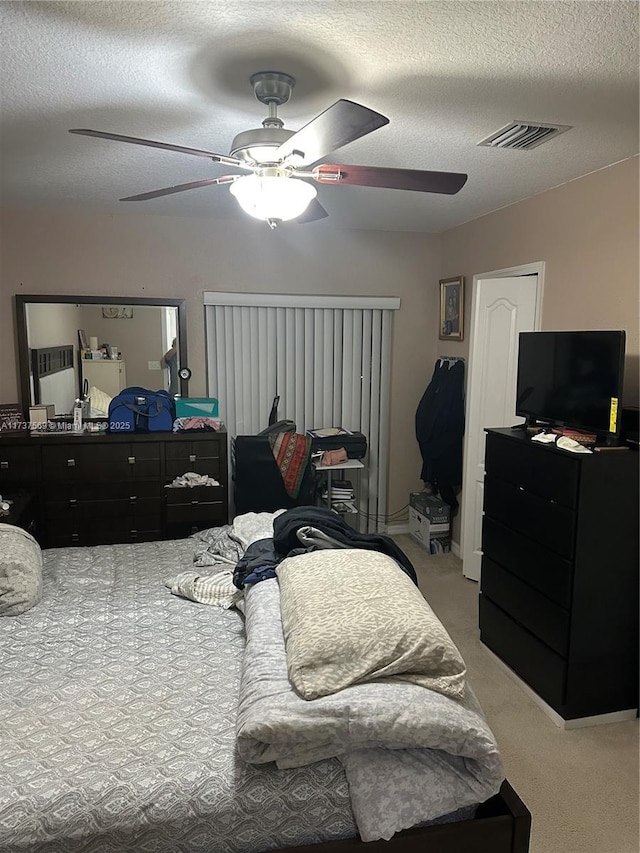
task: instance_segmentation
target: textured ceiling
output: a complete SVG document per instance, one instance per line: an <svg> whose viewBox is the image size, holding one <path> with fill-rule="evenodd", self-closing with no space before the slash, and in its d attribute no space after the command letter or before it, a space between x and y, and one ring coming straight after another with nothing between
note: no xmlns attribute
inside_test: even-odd
<svg viewBox="0 0 640 853"><path fill-rule="evenodd" d="M536 0L532 2L364 2L341 0L162 2L109 2L0 2L1 196L5 203L82 206L104 211L238 219L244 217L226 186L209 187L136 204L117 202L120 197L223 174L226 168L195 157L67 134L68 127L84 127L175 143L226 154L236 133L259 126L267 111L254 97L247 78L258 70L279 70L293 75L297 81L291 101L278 111L287 128L297 129L339 98L354 100L389 116L390 124L340 149L329 161L381 166L467 172L470 180L456 196L345 186L319 187L319 197L330 218L297 228L345 227L438 232L634 155L638 150L638 3ZM476 143L514 119L571 125L573 129L528 152L479 148Z"/></svg>

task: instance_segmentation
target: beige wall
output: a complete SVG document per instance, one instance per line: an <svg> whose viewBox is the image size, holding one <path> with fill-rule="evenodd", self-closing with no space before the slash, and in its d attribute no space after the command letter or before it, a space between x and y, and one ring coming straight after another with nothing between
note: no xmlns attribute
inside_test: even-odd
<svg viewBox="0 0 640 853"><path fill-rule="evenodd" d="M6 357L0 363L0 402L17 400L17 387L12 300L13 293L87 294L120 296L179 297L187 300L189 365L193 372L189 393L195 397L206 393L203 296L205 290L252 292L389 295L401 297L401 309L395 313L391 398L389 513L407 504L408 492L422 486L419 478L421 461L414 433L414 413L431 374L438 343L430 331L436 324L440 237L407 233L378 233L289 225L272 232L262 224L241 220L234 225L228 222L143 215L104 215L83 211L14 209L3 213L0 231L0 337Z"/></svg>
<svg viewBox="0 0 640 853"><path fill-rule="evenodd" d="M99 344L106 343L116 347L121 354L125 364L127 385L142 387L155 390L168 388L167 370L160 367L149 370L149 361L159 362L168 347L163 347L162 324L162 308L158 306L134 306L132 319L103 318L101 305L85 305L80 308L82 326L88 338L96 335Z"/></svg>
<svg viewBox="0 0 640 853"><path fill-rule="evenodd" d="M638 158L636 157L579 179L451 230L442 235L441 277L464 274L466 278L465 308L467 333L463 343L446 343L447 353L467 355L473 275L538 261L546 262L542 312L542 329L625 329L627 333L624 404L638 406L639 320L639 271ZM437 323L431 329L437 334Z"/></svg>
<svg viewBox="0 0 640 853"><path fill-rule="evenodd" d="M638 402L638 158L593 174L464 225L440 235L337 230L291 225L272 232L260 224L126 214L114 215L62 210L4 210L0 215L0 341L5 355L0 365L0 403L18 399L12 298L15 293L87 294L120 296L181 297L187 300L189 363L194 375L189 390L193 397L206 394L203 290L251 292L393 295L402 299L395 317L391 393L391 439L388 512L395 512L406 504L409 491L420 488L421 461L414 435L414 414L438 354L467 355L472 275L536 261L546 261L542 328L626 328L628 350L625 403ZM438 341L438 278L466 275L466 335L462 343Z"/></svg>
<svg viewBox="0 0 640 853"><path fill-rule="evenodd" d="M545 271L541 328L549 330L600 329L626 329L626 350L624 404L638 406L639 322L639 266L638 161L637 157L566 184L448 231L442 235L441 274L443 278L463 274L466 279L465 304L465 340L459 343L446 341L441 351L454 355L468 355L473 275L540 261L545 261ZM460 542L460 514L451 526L454 542ZM438 333L437 321L432 327L433 335Z"/></svg>

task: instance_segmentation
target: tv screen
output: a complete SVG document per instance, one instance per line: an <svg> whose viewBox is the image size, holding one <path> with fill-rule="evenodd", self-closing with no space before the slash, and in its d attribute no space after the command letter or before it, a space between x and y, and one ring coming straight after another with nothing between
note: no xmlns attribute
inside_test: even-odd
<svg viewBox="0 0 640 853"><path fill-rule="evenodd" d="M520 333L516 398L516 415L527 418L528 422L539 422L600 434L619 435L619 429L626 335L623 330L611 331L544 331Z"/></svg>

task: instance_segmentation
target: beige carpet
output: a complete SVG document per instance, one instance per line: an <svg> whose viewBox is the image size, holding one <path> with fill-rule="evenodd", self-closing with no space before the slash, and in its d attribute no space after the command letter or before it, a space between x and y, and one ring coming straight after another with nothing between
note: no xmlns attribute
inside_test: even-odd
<svg viewBox="0 0 640 853"><path fill-rule="evenodd" d="M598 726L566 732L556 726L490 656L479 640L477 612L478 584L463 578L460 560L453 555L430 556L406 534L393 537L415 565L422 591L458 646L467 664L470 681L483 707L500 746L508 779L532 813L532 837L530 853L639 853L638 747L638 721Z"/></svg>

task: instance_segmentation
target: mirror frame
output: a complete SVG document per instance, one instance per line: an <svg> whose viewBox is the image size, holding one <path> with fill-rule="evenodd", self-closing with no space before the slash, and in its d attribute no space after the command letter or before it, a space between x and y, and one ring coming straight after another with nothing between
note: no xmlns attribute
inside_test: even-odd
<svg viewBox="0 0 640 853"><path fill-rule="evenodd" d="M19 389L20 403L26 415L31 405L30 386L29 347L27 335L26 308L31 303L49 303L119 305L173 307L177 308L178 347L180 368L186 367L188 363L186 316L186 299L164 297L127 297L117 296L20 294L16 294L15 299ZM188 381L180 378L180 397L188 397ZM74 350L78 346L75 341Z"/></svg>

